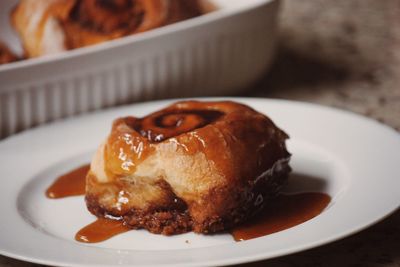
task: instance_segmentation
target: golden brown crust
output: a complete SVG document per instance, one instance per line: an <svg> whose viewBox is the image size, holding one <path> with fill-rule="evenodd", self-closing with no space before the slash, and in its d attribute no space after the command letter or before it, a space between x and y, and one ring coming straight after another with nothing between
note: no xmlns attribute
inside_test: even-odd
<svg viewBox="0 0 400 267"><path fill-rule="evenodd" d="M21 0L12 13L12 21L15 28L21 37L28 57L33 57L81 47L99 43L106 41L141 32L200 15L201 11L197 1L175 0Z"/></svg>
<svg viewBox="0 0 400 267"><path fill-rule="evenodd" d="M158 181L158 186L164 190L157 202L152 203L145 209L136 209L134 208L121 210L117 208L111 208L100 204L98 195L94 194L87 194L85 198L89 211L99 217L105 217L110 216L123 218L127 225L135 229L144 228L153 233L160 234L169 235L187 232L192 229L192 220L187 210L186 204L173 193L169 185L164 180Z"/></svg>
<svg viewBox="0 0 400 267"><path fill-rule="evenodd" d="M248 107L234 102L206 102L187 101L178 103L140 119L131 117L117 119L113 125L111 133L105 144L100 147L92 163L92 169L88 179L87 196L89 209L96 215L103 214L96 211L101 210L112 216L121 216L133 227L142 227L158 233L175 233L171 229L176 228L176 233L186 230L193 230L200 233L208 233L224 230L245 220L262 208L266 201L277 193L286 180L290 170L288 163L290 156L285 147L286 134L274 125L270 119ZM157 212L167 212L171 218L183 218L174 224L162 222ZM123 204L119 203L118 196L123 192L128 195ZM176 201L184 203L186 208L182 210L176 208ZM147 221L156 222L157 230L148 226ZM169 231L164 231L162 227L168 227Z"/></svg>

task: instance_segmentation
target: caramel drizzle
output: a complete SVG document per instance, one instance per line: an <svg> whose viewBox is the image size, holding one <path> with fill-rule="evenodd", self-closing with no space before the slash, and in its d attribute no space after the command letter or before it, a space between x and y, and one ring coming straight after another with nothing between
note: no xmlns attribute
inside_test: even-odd
<svg viewBox="0 0 400 267"><path fill-rule="evenodd" d="M90 168L89 164L86 165L82 166L62 175L56 179L53 183L46 191L46 196L49 198L55 199L73 196L85 195L86 176Z"/></svg>
<svg viewBox="0 0 400 267"><path fill-rule="evenodd" d="M289 195L283 195L271 200L271 204L255 218L245 223L234 228L231 233L236 241L240 241L247 240L267 235L288 229L307 221L317 216L327 207L331 200L329 195L322 193L314 193L304 193ZM89 169L89 165L84 165L65 174L57 178L55 182L46 190L46 197L55 199L73 196L84 195L85 191L85 187L86 175ZM75 239L80 242L89 243L95 243L104 241L114 236L131 230L122 220L118 220L105 218L98 218L96 221L84 227L76 233Z"/></svg>
<svg viewBox="0 0 400 267"><path fill-rule="evenodd" d="M279 195L276 199L272 199L270 205L256 217L252 220L248 221L243 224L236 227L231 231L232 236L234 237L235 241L242 241L268 235L288 229L303 223L319 215L327 207L331 200L330 196L324 193L309 192L290 195Z"/></svg>
<svg viewBox="0 0 400 267"><path fill-rule="evenodd" d="M109 239L114 236L132 230L125 225L123 221L119 220L115 220L104 218L98 218L97 220L90 224L79 230L75 236L75 240L80 242L87 243L96 243L104 241Z"/></svg>

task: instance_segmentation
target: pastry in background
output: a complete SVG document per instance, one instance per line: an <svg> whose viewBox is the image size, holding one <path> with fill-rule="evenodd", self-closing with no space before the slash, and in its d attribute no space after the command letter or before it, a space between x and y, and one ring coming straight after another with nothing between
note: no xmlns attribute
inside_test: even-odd
<svg viewBox="0 0 400 267"><path fill-rule="evenodd" d="M3 64L13 62L18 60L18 57L13 53L11 51L6 45L1 42L0 43L0 64Z"/></svg>
<svg viewBox="0 0 400 267"><path fill-rule="evenodd" d="M208 102L184 101L175 104L142 118L130 117L120 118L114 121L110 135L99 147L92 161L86 182L86 201L88 209L96 216L123 220L125 224L133 228L144 228L154 233L177 234L193 230L198 233L212 233L228 229L250 218L262 209L279 191L286 182L290 168L288 164L290 155L286 149L285 142L288 136L267 117L244 105L233 102Z"/></svg>
<svg viewBox="0 0 400 267"><path fill-rule="evenodd" d="M201 8L197 0L77 0L21 0L12 13L11 18L13 24L21 38L27 57L36 57L99 43L148 30L197 16L201 14Z"/></svg>

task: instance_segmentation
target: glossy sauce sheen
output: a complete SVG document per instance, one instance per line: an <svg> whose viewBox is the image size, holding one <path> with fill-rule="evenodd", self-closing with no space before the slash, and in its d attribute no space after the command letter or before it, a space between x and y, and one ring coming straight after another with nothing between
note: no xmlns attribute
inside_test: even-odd
<svg viewBox="0 0 400 267"><path fill-rule="evenodd" d="M267 206L263 212L252 220L240 226L234 228L231 233L236 241L240 241L252 239L285 230L305 222L317 216L327 207L331 200L330 196L324 193L308 192L310 193L301 193L289 195L282 195L271 201L271 205ZM86 175L89 170L90 165L84 165L57 178L55 182L47 189L46 193L47 197L54 199L85 194L85 181ZM80 242L91 243L101 242L119 234L126 232L130 230L122 221L103 218L99 218L94 222L84 227L76 234L75 239Z"/></svg>
<svg viewBox="0 0 400 267"><path fill-rule="evenodd" d="M315 193L302 193L290 195L282 195L271 201L271 205L266 207L262 214L238 227L234 228L231 233L236 241L240 241L252 239L285 230L305 222L319 215L327 206L330 203L331 199L329 195L322 193Z"/></svg>
<svg viewBox="0 0 400 267"><path fill-rule="evenodd" d="M72 196L84 195L85 193L86 176L89 170L90 166L89 164L82 166L71 171L57 178L55 182L46 190L46 196L54 199L67 197Z"/></svg>
<svg viewBox="0 0 400 267"><path fill-rule="evenodd" d="M198 108L193 108L180 110L175 108L168 108L163 110L153 113L143 118L138 118L130 116L118 119L114 121L112 129L104 149L105 167L104 169L107 176L112 179L132 174L138 165L154 153L155 145L170 138L174 138L182 134L193 131L208 125L216 121L226 114L216 110L210 110ZM190 150L186 143L185 150Z"/></svg>
<svg viewBox="0 0 400 267"><path fill-rule="evenodd" d="M122 221L103 218L99 218L94 222L81 229L75 236L75 240L86 243L95 243L107 240L116 235L126 232L130 230Z"/></svg>

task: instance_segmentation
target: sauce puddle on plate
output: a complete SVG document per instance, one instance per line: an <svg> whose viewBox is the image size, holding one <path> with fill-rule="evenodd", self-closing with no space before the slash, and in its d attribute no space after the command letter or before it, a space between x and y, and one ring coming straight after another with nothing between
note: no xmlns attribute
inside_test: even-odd
<svg viewBox="0 0 400 267"><path fill-rule="evenodd" d="M86 164L67 173L62 175L56 179L54 183L46 190L46 196L49 198L55 199L67 197L71 196L75 196L84 195L85 193L86 176L90 168L90 164Z"/></svg>
<svg viewBox="0 0 400 267"><path fill-rule="evenodd" d="M327 207L331 200L330 196L324 193L312 192L289 194L283 194L270 201L271 203L258 215L249 221L232 229L230 233L236 241L243 241L263 236L282 231L303 223L319 215ZM83 195L85 194L85 179L91 165L87 164L71 171L57 178L55 182L46 190L46 197L54 199ZM123 221L104 218L98 218L97 220L79 230L75 237L78 242L93 243L104 241L114 236L131 230Z"/></svg>
<svg viewBox="0 0 400 267"><path fill-rule="evenodd" d="M78 232L75 236L75 240L86 243L95 243L107 240L116 235L132 230L124 224L123 221L103 218L98 218L96 221L86 226L80 230Z"/></svg>
<svg viewBox="0 0 400 267"><path fill-rule="evenodd" d="M236 241L240 241L247 240L267 235L288 229L305 222L319 215L327 206L331 202L331 197L324 193L308 192L306 193L302 193L287 195L281 195L276 198L271 200L271 204L264 209L261 213L249 221L235 228L230 232Z"/></svg>

